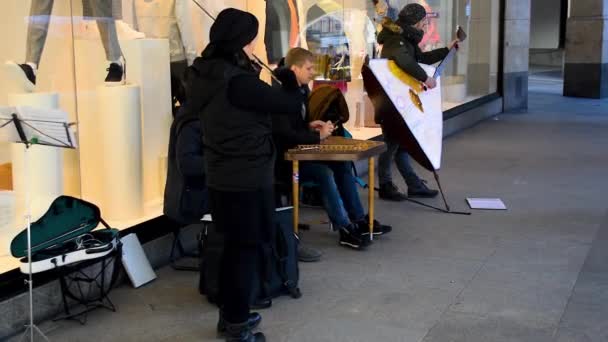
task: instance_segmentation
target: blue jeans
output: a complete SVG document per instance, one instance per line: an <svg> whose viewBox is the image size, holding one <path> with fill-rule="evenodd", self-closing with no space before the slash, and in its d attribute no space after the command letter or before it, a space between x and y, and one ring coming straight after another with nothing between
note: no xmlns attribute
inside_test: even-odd
<svg viewBox="0 0 608 342"><path fill-rule="evenodd" d="M322 193L322 198L324 207L332 223L339 227L345 227L349 226L351 222L356 222L364 219L365 215L357 190L357 187L350 162L302 162L300 166L300 170L299 174L301 182L313 182L319 185Z"/></svg>
<svg viewBox="0 0 608 342"><path fill-rule="evenodd" d="M387 147L387 151L381 154L378 160L378 176L380 185L392 182L392 176L391 167L392 161L394 158L398 170L404 179L408 187L411 186L416 185L420 180L413 168L410 162L408 153L396 143L388 141L385 141Z"/></svg>

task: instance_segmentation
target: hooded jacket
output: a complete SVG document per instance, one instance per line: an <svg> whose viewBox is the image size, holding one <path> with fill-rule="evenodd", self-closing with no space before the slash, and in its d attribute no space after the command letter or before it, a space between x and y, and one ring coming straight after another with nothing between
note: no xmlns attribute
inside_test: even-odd
<svg viewBox="0 0 608 342"><path fill-rule="evenodd" d="M327 121L329 120L333 122L339 121L340 125L347 122L349 119L349 109L345 98L340 89L332 86L320 86L313 91L310 95L308 104L309 110L309 120L312 121L316 120Z"/></svg>
<svg viewBox="0 0 608 342"><path fill-rule="evenodd" d="M449 50L446 48L441 48L426 52L422 52L418 45L422 37L422 32L409 25L401 25L397 22L395 22L388 18L384 18L382 22L382 30L378 35L377 42L383 45L381 57L393 60L404 71L422 82L424 82L429 77L424 70L417 63L430 64L437 63L447 56Z"/></svg>

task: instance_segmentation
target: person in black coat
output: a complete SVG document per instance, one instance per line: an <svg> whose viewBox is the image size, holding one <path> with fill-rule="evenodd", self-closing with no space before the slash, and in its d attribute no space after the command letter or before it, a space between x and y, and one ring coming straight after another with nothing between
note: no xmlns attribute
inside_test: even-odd
<svg viewBox="0 0 608 342"><path fill-rule="evenodd" d="M418 63L431 64L437 63L446 57L450 49L456 44L457 40L452 41L447 48L441 48L423 53L418 45L424 36L424 29L427 24L426 11L421 4L407 4L401 11L396 22L392 22L389 18L385 18L382 24L383 28L377 37L377 42L383 45L380 57L392 60L404 71L423 83L430 89L437 87L435 79L427 74ZM382 116L378 116L374 119L381 125L387 146L387 151L381 154L378 161L379 193L379 198L396 201L401 201L407 198L392 182L391 165L394 158L398 169L407 184L409 197L434 197L438 194L437 190L430 189L426 186L426 182L418 177L410 163L408 153L395 141L391 141L384 132Z"/></svg>
<svg viewBox="0 0 608 342"><path fill-rule="evenodd" d="M205 171L210 195L212 215L216 228L224 233L225 239L220 278L220 319L217 331L226 333L226 341L240 341L253 342L266 341L262 333L253 334L252 330L260 321L260 314L251 314L249 306L254 276L258 266L258 252L261 244L269 241L274 227L273 218L275 207L273 183L276 153L271 130L271 114L289 115L301 112L302 98L271 87L259 79L259 70L251 63L259 25L258 20L252 14L232 8L221 11L210 30L210 42L200 57L195 60L188 73L188 103L199 109L202 126Z"/></svg>

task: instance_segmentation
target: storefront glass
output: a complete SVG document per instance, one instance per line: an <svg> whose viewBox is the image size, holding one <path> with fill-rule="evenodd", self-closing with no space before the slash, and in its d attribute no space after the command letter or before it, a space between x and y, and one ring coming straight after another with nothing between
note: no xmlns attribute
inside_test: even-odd
<svg viewBox="0 0 608 342"><path fill-rule="evenodd" d="M421 45L423 51L444 46L453 38L456 25L462 26L469 36L442 76L443 109L446 110L497 91L499 28L499 0L379 0L217 0L4 0L0 5L0 19L5 29L0 31L3 47L0 51L0 106L28 106L63 110L74 125L78 149L73 150L34 146L29 151L26 163L23 145L0 142L0 273L16 268L19 262L10 256L9 245L14 236L25 227L26 193L30 195L33 220L40 217L54 198L62 194L83 198L100 206L104 218L117 228L127 228L161 215L166 170L168 135L177 91L172 80L204 49L212 21L201 6L213 17L225 7L235 7L255 13L261 23L256 55L274 67L290 47L303 46L317 55L317 75L310 87L328 84L338 87L344 92L350 111L350 120L345 125L355 138L368 139L380 135L380 130L373 122L373 109L364 91L361 70L365 58L377 58L379 46L374 42L383 16L395 19L400 9L409 2L421 2L427 9L428 30ZM27 82L23 68L35 67L36 85ZM122 80L120 72L112 62L123 66L125 85L115 85ZM264 71L261 78L270 81L269 73Z"/></svg>

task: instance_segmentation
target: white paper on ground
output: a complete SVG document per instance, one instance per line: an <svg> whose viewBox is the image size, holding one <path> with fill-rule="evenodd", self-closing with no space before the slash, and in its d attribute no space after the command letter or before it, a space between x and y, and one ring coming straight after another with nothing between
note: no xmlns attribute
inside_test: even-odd
<svg viewBox="0 0 608 342"><path fill-rule="evenodd" d="M142 247L140 242L135 234L129 234L120 239L123 243L122 250L122 263L130 280L135 288L145 284L155 279L156 275L149 262Z"/></svg>
<svg viewBox="0 0 608 342"><path fill-rule="evenodd" d="M507 209L505 205L501 199L497 198L466 198L467 201L471 209L480 209L501 210L505 210Z"/></svg>

